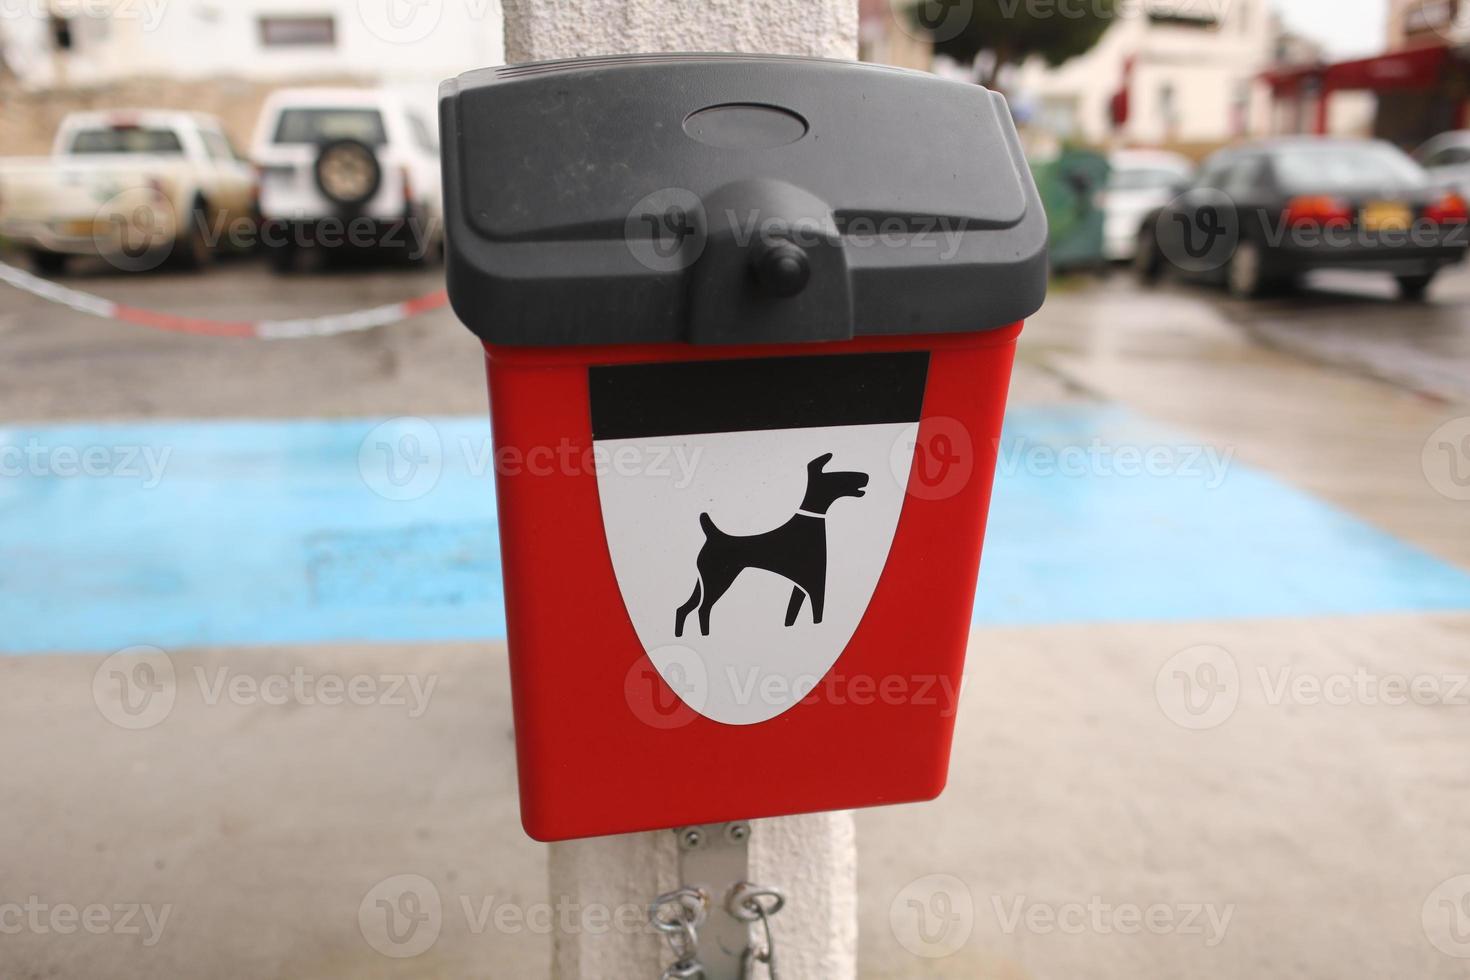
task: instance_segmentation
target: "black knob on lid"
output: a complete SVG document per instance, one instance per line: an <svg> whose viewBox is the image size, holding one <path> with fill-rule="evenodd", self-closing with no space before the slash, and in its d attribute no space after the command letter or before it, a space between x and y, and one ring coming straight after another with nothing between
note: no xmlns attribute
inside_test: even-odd
<svg viewBox="0 0 1470 980"><path fill-rule="evenodd" d="M790 298L802 292L810 280L810 264L805 251L790 241L776 240L761 243L754 257L753 264L756 278L762 289L769 295L780 298Z"/></svg>

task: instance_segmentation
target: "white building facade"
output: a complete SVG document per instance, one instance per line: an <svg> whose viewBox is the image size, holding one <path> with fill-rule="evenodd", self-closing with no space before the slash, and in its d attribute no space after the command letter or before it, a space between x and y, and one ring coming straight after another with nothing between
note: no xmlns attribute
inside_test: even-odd
<svg viewBox="0 0 1470 980"><path fill-rule="evenodd" d="M1014 73L1011 86L1034 121L1061 137L1096 145L1212 145L1268 130L1269 97L1258 76L1272 63L1279 26L1268 0L1120 0L1118 16L1091 51L1054 69L1034 58ZM1055 9L1064 10L1072 0L1059 0Z"/></svg>
<svg viewBox="0 0 1470 980"><path fill-rule="evenodd" d="M281 83L318 77L361 77L387 84L424 86L468 69L503 63L502 15L499 0L0 0L0 50L11 73L27 89L93 87L132 77L160 77L186 80L222 77Z"/></svg>
<svg viewBox="0 0 1470 980"><path fill-rule="evenodd" d="M1470 0L1389 0L1388 44L1389 50L1400 50L1411 47L1431 44L1470 45Z"/></svg>

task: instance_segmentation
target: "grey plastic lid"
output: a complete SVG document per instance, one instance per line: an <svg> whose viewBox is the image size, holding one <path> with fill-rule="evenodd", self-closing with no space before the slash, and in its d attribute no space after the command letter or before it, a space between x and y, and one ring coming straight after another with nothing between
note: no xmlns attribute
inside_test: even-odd
<svg viewBox="0 0 1470 980"><path fill-rule="evenodd" d="M1016 322L1039 309L1046 287L1046 219L1003 98L981 87L880 66L799 58L693 54L629 56L528 64L468 73L440 87L449 295L459 318L486 342L510 345L579 345L666 342L725 344L843 340L856 336L978 331Z"/></svg>

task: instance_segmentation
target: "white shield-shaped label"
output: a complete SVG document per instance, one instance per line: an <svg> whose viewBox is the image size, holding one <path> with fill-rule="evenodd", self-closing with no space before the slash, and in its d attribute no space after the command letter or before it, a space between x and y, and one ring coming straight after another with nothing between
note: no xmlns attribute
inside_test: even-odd
<svg viewBox="0 0 1470 980"><path fill-rule="evenodd" d="M717 722L742 726L770 720L800 702L828 675L857 629L885 567L902 508L929 363L924 352L596 367L590 377L599 492L606 536L620 590L633 626L656 669L690 708Z"/></svg>

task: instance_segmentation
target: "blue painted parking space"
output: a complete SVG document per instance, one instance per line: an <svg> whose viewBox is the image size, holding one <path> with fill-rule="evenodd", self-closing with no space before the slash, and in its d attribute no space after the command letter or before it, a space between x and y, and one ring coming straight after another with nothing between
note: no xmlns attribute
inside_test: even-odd
<svg viewBox="0 0 1470 980"><path fill-rule="evenodd" d="M473 640L504 637L504 616L487 422L481 418L442 418L381 428L375 420L20 426L0 430L0 610L0 652L104 651L142 643L167 647L319 642ZM1068 406L1012 410L1003 442L975 621L987 625L1271 617L1470 609L1469 575L1233 458L1228 449L1202 445L1113 406Z"/></svg>

